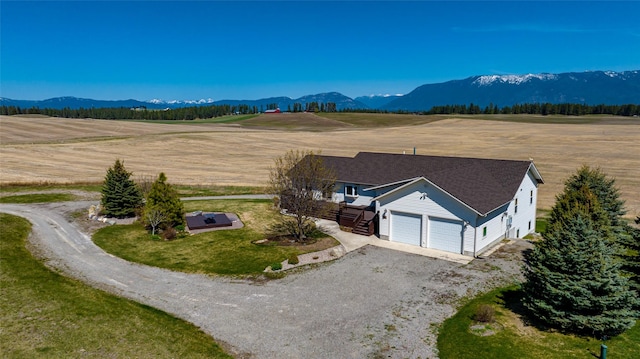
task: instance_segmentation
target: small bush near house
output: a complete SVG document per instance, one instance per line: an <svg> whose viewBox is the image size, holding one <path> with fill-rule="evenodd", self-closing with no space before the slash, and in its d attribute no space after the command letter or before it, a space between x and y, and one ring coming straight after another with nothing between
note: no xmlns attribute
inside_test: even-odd
<svg viewBox="0 0 640 359"><path fill-rule="evenodd" d="M478 322L485 323L490 323L494 322L495 318L495 311L494 309L491 305L483 304L479 306L478 307L474 315L473 314L473 319Z"/></svg>
<svg viewBox="0 0 640 359"><path fill-rule="evenodd" d="M288 263L292 265L294 265L299 263L299 259L297 255L293 254L288 258Z"/></svg>
<svg viewBox="0 0 640 359"><path fill-rule="evenodd" d="M282 264L280 262L276 262L271 265L271 269L274 271L277 271L282 269Z"/></svg>
<svg viewBox="0 0 640 359"><path fill-rule="evenodd" d="M162 231L163 238L168 241L176 239L177 235L177 234L176 230L172 227L169 227Z"/></svg>

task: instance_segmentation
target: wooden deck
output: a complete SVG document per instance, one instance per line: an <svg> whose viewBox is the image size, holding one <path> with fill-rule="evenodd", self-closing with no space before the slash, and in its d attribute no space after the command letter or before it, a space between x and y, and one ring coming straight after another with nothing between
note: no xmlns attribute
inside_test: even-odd
<svg viewBox="0 0 640 359"><path fill-rule="evenodd" d="M368 236L375 234L377 230L378 218L375 212L369 206L353 206L343 202L340 203L326 202L324 206L325 210L322 214L322 218L338 222L340 226L351 228L353 233Z"/></svg>

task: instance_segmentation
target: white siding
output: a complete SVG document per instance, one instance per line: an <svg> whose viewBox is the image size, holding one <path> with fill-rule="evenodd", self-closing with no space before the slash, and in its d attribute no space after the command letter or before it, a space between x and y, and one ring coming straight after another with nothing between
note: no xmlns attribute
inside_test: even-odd
<svg viewBox="0 0 640 359"><path fill-rule="evenodd" d="M384 197L379 200L380 221L380 236L383 238L389 238L390 221L390 211L398 211L408 213L418 213L423 215L423 237L427 231L426 224L429 217L435 217L439 218L470 222L475 221L475 214L469 209L465 207L440 190L424 181L420 181L401 189L394 193ZM464 232L465 238L465 244L471 238L472 243L473 235L472 231L467 230ZM425 242L422 246L426 246Z"/></svg>
<svg viewBox="0 0 640 359"><path fill-rule="evenodd" d="M476 234L476 245L475 252L479 253L485 248L498 240L504 239L507 227L507 215L503 215L508 207L504 206L487 215L486 217L480 217L478 221L478 225L475 230ZM472 241L471 246L465 248L465 252L473 253L474 250ZM486 228L486 235L483 233L485 232L484 228Z"/></svg>
<svg viewBox="0 0 640 359"><path fill-rule="evenodd" d="M358 205L369 205L371 201L376 195L375 191L364 191L364 189L368 187L366 186L350 183L338 183L336 187L335 192L332 196L332 200L335 202L345 202L349 204ZM357 196L347 196L345 190L345 186L350 186L355 187L357 192Z"/></svg>
<svg viewBox="0 0 640 359"><path fill-rule="evenodd" d="M537 182L529 172L528 174L523 180L509 207L508 212L512 217L512 228L514 228L514 236L519 231L519 239L535 231L535 225L537 202ZM515 211L515 199L518 198L517 213ZM531 201L531 193L533 190L533 198ZM531 227L529 230L529 222L531 222Z"/></svg>

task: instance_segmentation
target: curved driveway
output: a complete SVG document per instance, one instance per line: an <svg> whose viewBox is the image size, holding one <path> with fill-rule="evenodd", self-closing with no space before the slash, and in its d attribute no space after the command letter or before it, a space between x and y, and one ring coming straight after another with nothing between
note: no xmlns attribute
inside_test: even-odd
<svg viewBox="0 0 640 359"><path fill-rule="evenodd" d="M89 284L173 314L198 326L217 340L229 345L232 354L241 357L264 358L365 358L369 357L414 358L437 357L432 324L439 323L454 312L454 305L460 297L470 295L513 278L513 270L486 270L485 263L463 265L371 246L366 246L330 263L289 275L283 279L261 283L177 272L131 263L106 253L64 217L63 213L71 203L38 205L0 205L0 211L26 217L33 225L32 242L46 254L47 263ZM87 208L90 203L74 202L78 208Z"/></svg>

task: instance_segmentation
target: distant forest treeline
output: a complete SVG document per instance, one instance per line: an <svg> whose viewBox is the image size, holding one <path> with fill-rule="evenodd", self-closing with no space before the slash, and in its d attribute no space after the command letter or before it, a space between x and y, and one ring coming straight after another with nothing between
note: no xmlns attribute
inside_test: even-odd
<svg viewBox="0 0 640 359"><path fill-rule="evenodd" d="M321 103L313 102L305 104L304 109L302 104L294 104L293 109L289 105L288 112L295 112L309 111L314 112L353 112L376 113L414 113L426 115L435 114L524 114L581 116L586 115L602 115L635 116L640 115L640 104L612 105L556 104L546 103L520 104L499 108L495 105L490 105L483 108L472 103L468 105L457 105L435 106L429 111L416 112L357 109L348 109L336 110L335 103ZM24 108L2 105L0 109L0 115L35 114L41 114L53 117L137 120L191 120L212 118L236 114L256 114L264 111L255 106L241 105L223 105L199 106L161 110L149 110L145 108L83 108L73 109L69 108L57 109L46 108L42 109L36 107ZM266 109L275 109L278 104L269 104Z"/></svg>
<svg viewBox="0 0 640 359"><path fill-rule="evenodd" d="M415 113L427 115L440 114L526 114L549 115L568 115L572 116L593 115L600 115L605 114L610 115L629 116L640 115L640 104L612 105L606 105L602 104L598 105L573 104L569 103L558 104L544 103L518 104L511 106L505 106L500 108L496 105L491 104L483 108L472 103L468 105L456 105L434 106L428 111L415 112L401 111L396 111L392 113ZM388 111L370 110L356 110L346 109L341 112L374 112L383 113Z"/></svg>

